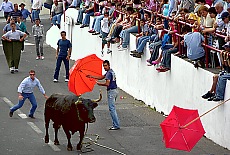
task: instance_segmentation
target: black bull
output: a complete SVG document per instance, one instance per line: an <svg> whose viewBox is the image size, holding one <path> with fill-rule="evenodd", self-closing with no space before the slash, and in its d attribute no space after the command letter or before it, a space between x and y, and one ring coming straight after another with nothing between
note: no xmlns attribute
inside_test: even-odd
<svg viewBox="0 0 230 155"><path fill-rule="evenodd" d="M81 144L84 136L85 128L85 123L91 122L89 123L95 122L96 118L94 116L93 109L98 106L97 101L98 103L101 99L102 97L101 93L99 99L94 101L89 99L84 99L74 95L70 95L52 94L46 101L45 106L45 110L44 114L45 118L45 129L46 127L45 143L49 143L49 136L48 132L49 124L50 120L54 121L53 126L55 133L54 145L59 145L58 136L57 137L58 131L61 125L62 126L68 140L67 150L72 150L72 145L70 141L71 137L70 130L72 134L72 136L75 132L79 131L80 135L80 140L78 144L77 145L77 150L80 150L82 146Z"/></svg>

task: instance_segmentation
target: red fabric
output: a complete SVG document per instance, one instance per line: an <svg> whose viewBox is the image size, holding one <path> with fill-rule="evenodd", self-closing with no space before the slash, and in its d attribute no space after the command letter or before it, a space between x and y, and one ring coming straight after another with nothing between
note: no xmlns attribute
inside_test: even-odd
<svg viewBox="0 0 230 155"><path fill-rule="evenodd" d="M180 150L191 151L192 149L205 133L204 129L200 120L201 119L199 119L188 126L189 127L184 128L180 128L196 118L199 117L198 112L197 110L193 110L185 109L174 106L168 117L160 124L163 134L163 140L165 144L166 148L170 148Z"/></svg>
<svg viewBox="0 0 230 155"><path fill-rule="evenodd" d="M96 83L95 79L90 78L86 77L86 75L101 76L102 74L102 65L103 61L94 54L92 54L81 59L77 60L70 70L70 75L68 85L69 90L78 96L83 94L83 93L92 91Z"/></svg>

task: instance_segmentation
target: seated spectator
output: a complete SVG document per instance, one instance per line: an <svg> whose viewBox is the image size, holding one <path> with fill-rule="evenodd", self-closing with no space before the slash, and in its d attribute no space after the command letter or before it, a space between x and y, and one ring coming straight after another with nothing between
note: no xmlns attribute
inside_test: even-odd
<svg viewBox="0 0 230 155"><path fill-rule="evenodd" d="M117 43L121 42L120 41L120 35L121 31L129 26L130 26L131 22L131 13L132 15L134 11L132 7L128 7L125 12L125 15L124 15L122 20L116 24L116 28L115 26L113 35L115 39L111 41L113 41ZM120 47L120 45L117 46Z"/></svg>
<svg viewBox="0 0 230 155"><path fill-rule="evenodd" d="M90 11L88 9L91 3L90 0L85 0L80 7L80 9L78 11L78 15L77 20L75 24L78 25L82 24L83 17L83 13L88 12L86 11Z"/></svg>
<svg viewBox="0 0 230 155"><path fill-rule="evenodd" d="M103 18L104 18L104 13L103 15L97 16L95 17L92 25L92 29L87 32L92 33L92 35L96 35L100 34L101 28L100 23ZM103 12L106 12L107 9L109 12L109 19L110 21L113 17L113 13L115 9L115 6L114 8L115 3L111 3L111 1L108 1L107 3L107 7L109 7L109 10L106 8L105 7Z"/></svg>
<svg viewBox="0 0 230 155"><path fill-rule="evenodd" d="M225 49L225 51L221 52L221 56L222 64L224 70L222 70L219 74L215 74L213 77L213 82L211 88L207 93L202 96L202 98L207 99L209 100L207 101L217 101L224 100L225 89L226 85L226 81L229 80L230 80L230 62L229 58L230 48L230 42L228 42L223 46Z"/></svg>
<svg viewBox="0 0 230 155"><path fill-rule="evenodd" d="M58 2L58 0L54 0L53 2L54 2L52 6L50 20L51 20L53 25L57 25L60 30L61 15L62 17L63 11L63 2Z"/></svg>
<svg viewBox="0 0 230 155"><path fill-rule="evenodd" d="M121 51L129 49L128 48L128 47L130 40L130 33L138 33L138 27L136 23L136 18L138 17L138 13L136 12L135 12L131 15L130 16L130 21L128 25L122 28L124 29L122 31L124 32L121 32L120 36L122 39L121 45L123 45L117 50Z"/></svg>
<svg viewBox="0 0 230 155"><path fill-rule="evenodd" d="M149 50L151 55L149 59L146 61L151 64L153 64L151 63L157 59L159 55L159 50L161 46L162 48L162 40L164 36L165 32L165 31L162 30L164 29L161 18L160 19L159 17L160 21L159 25L155 25L155 28L159 30L160 30L162 31L158 31L158 33L156 37L154 39L149 45Z"/></svg>
<svg viewBox="0 0 230 155"><path fill-rule="evenodd" d="M198 32L192 32L192 28L190 26L186 25L182 28L182 32L184 36L184 38L183 42L185 47L187 47L187 56L190 60L195 61L194 63L194 67L204 67L204 60L205 52L203 47L202 46L202 42L204 41L204 37Z"/></svg>
<svg viewBox="0 0 230 155"><path fill-rule="evenodd" d="M94 14L94 4L92 0L89 0L89 4L88 7L89 5L88 9L85 10L86 13L83 21L81 26L79 27L81 28L88 27L90 22L90 16L93 16Z"/></svg>
<svg viewBox="0 0 230 155"><path fill-rule="evenodd" d="M157 31L156 27L153 28L150 24L149 27L147 23L144 24L144 19L142 19L140 24L142 27L142 32L140 37L138 37L137 41L136 50L133 51L132 50L130 55L137 58L141 58L141 54L142 55L147 42L149 41L153 41L157 35ZM156 21L156 25L161 24L160 18L159 17Z"/></svg>

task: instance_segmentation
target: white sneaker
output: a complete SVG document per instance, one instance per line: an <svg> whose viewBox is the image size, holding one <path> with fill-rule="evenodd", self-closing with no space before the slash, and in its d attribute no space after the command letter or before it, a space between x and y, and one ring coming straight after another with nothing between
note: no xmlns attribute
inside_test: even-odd
<svg viewBox="0 0 230 155"><path fill-rule="evenodd" d="M14 69L14 72L18 72L19 70L18 69Z"/></svg>
<svg viewBox="0 0 230 155"><path fill-rule="evenodd" d="M41 58L38 56L37 55L36 60L39 60Z"/></svg>
<svg viewBox="0 0 230 155"><path fill-rule="evenodd" d="M14 73L14 69L15 71L14 67L11 67L10 70L11 73Z"/></svg>
<svg viewBox="0 0 230 155"><path fill-rule="evenodd" d="M128 49L129 48L125 48L121 47L122 48L118 48L118 51L124 51Z"/></svg>
<svg viewBox="0 0 230 155"><path fill-rule="evenodd" d="M44 60L44 56L41 56L40 59Z"/></svg>
<svg viewBox="0 0 230 155"><path fill-rule="evenodd" d="M53 79L53 82L58 82L58 80L57 79Z"/></svg>
<svg viewBox="0 0 230 155"><path fill-rule="evenodd" d="M68 82L69 80L70 79L65 79L65 82Z"/></svg>

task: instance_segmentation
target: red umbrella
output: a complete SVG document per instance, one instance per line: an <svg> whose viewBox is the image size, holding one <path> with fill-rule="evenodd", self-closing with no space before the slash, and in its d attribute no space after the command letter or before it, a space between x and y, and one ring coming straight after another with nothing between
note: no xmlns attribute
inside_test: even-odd
<svg viewBox="0 0 230 155"><path fill-rule="evenodd" d="M204 129L200 120L196 118L200 118L198 114L198 110L193 110L185 109L174 106L172 110L168 116L160 125L162 129L163 134L163 138L166 148L171 148L175 149L189 151L189 153L192 149L205 133ZM193 123L189 122L193 121Z"/></svg>
<svg viewBox="0 0 230 155"><path fill-rule="evenodd" d="M69 91L73 92L74 93L78 96L83 94L83 93L92 91L96 83L95 79L85 77L87 76L85 75L101 76L102 74L102 65L103 61L94 54L93 54L80 59L78 59L75 63L70 70L70 75L68 85Z"/></svg>

